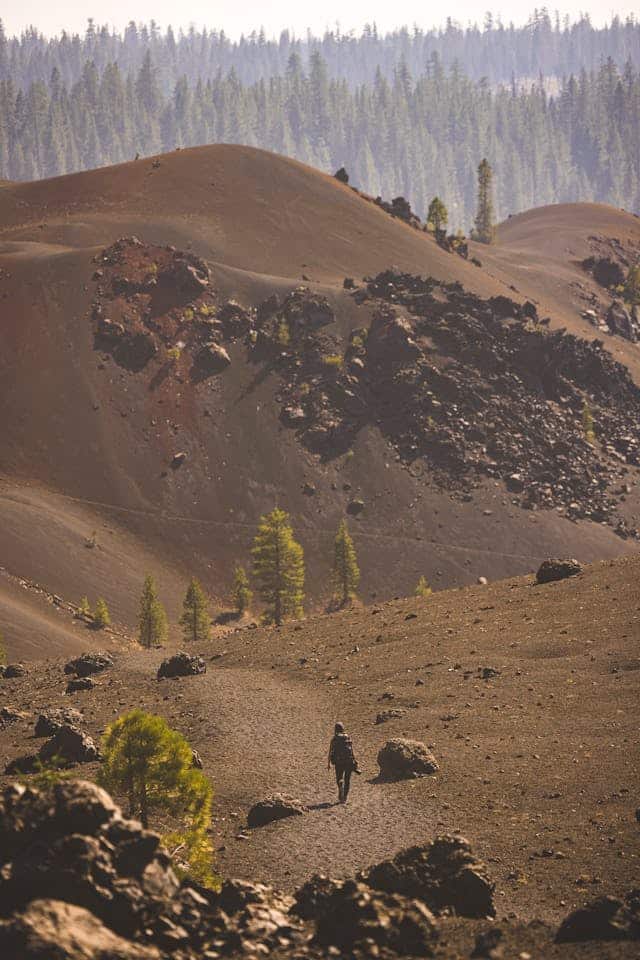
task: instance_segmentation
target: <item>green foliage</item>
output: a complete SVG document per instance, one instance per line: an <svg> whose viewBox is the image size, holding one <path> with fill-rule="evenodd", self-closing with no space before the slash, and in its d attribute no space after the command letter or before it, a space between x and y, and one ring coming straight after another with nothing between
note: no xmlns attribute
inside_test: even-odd
<svg viewBox="0 0 640 960"><path fill-rule="evenodd" d="M76 616L82 618L91 618L91 612L90 603L88 597L85 596L81 598L79 603Z"/></svg>
<svg viewBox="0 0 640 960"><path fill-rule="evenodd" d="M360 579L360 574L354 545L348 529L347 521L343 519L339 525L334 544L333 579L335 594L344 606L356 595Z"/></svg>
<svg viewBox="0 0 640 960"><path fill-rule="evenodd" d="M93 624L97 629L101 629L105 627L110 626L111 622L110 614L106 603L103 598L99 598L98 597L93 615Z"/></svg>
<svg viewBox="0 0 640 960"><path fill-rule="evenodd" d="M138 635L139 643L144 647L149 648L156 645L161 645L166 641L168 634L167 618L164 608L159 600L154 579L151 575L147 575L144 584L140 602L138 625Z"/></svg>
<svg viewBox="0 0 640 960"><path fill-rule="evenodd" d="M188 872L201 882L215 885L212 863L212 848L208 833L211 821L212 787L204 774L193 765L193 752L181 733L171 729L161 717L136 709L119 718L108 727L102 742L104 761L99 774L99 782L109 790L126 793L129 801L129 815L140 817L144 827L148 827L151 814L158 811L178 819L182 825L179 831L168 836L167 841L183 845L183 853L190 862Z"/></svg>
<svg viewBox="0 0 640 960"><path fill-rule="evenodd" d="M636 305L640 305L640 262L634 266L630 267L625 283L623 291L624 298L629 304Z"/></svg>
<svg viewBox="0 0 640 960"><path fill-rule="evenodd" d="M294 539L289 516L285 511L277 508L261 518L252 549L253 569L260 596L266 606L265 619L279 626L288 617L296 618L303 616L304 586L305 571L303 549Z"/></svg>
<svg viewBox="0 0 640 960"><path fill-rule="evenodd" d="M183 612L179 622L184 631L184 639L192 641L209 640L211 628L211 618L208 611L208 600L198 579L192 578L188 587L183 603Z"/></svg>
<svg viewBox="0 0 640 960"><path fill-rule="evenodd" d="M237 565L234 570L233 593L233 603L236 611L241 617L249 609L253 595L249 585L249 581L245 570L243 566Z"/></svg>
<svg viewBox="0 0 640 960"><path fill-rule="evenodd" d="M596 439L594 421L590 407L586 400L583 405L582 414L582 425L585 438L589 444L594 444Z"/></svg>
<svg viewBox="0 0 640 960"><path fill-rule="evenodd" d="M276 339L279 345L283 347L289 346L291 339L291 334L289 324L285 319L280 319L277 325L276 332Z"/></svg>
<svg viewBox="0 0 640 960"><path fill-rule="evenodd" d="M473 237L476 241L489 244L495 240L495 220L493 204L493 171L485 157L481 162L478 168L478 202Z"/></svg>
<svg viewBox="0 0 640 960"><path fill-rule="evenodd" d="M419 580L415 589L415 596L421 598L426 598L432 594L432 589L424 576L420 576Z"/></svg>
<svg viewBox="0 0 640 960"><path fill-rule="evenodd" d="M182 318L184 321L191 322L194 317L194 312L192 308L186 308L183 313Z"/></svg>
<svg viewBox="0 0 640 960"><path fill-rule="evenodd" d="M339 354L327 354L322 357L322 363L326 366L332 368L340 368L343 366L344 360L343 356Z"/></svg>
<svg viewBox="0 0 640 960"><path fill-rule="evenodd" d="M3 634L0 630L0 666L3 666L7 664L7 652Z"/></svg>
<svg viewBox="0 0 640 960"><path fill-rule="evenodd" d="M431 226L436 233L445 228L448 222L448 212L446 207L440 198L436 195L431 201L428 209L427 218L427 224Z"/></svg>
<svg viewBox="0 0 640 960"><path fill-rule="evenodd" d="M173 363L177 363L182 355L182 347L176 345L167 350L167 355L168 359Z"/></svg>
<svg viewBox="0 0 640 960"><path fill-rule="evenodd" d="M59 755L55 755L45 762L37 756L35 760L33 772L18 779L26 785L37 789L46 790L62 780L74 776L74 771L69 768L69 762Z"/></svg>

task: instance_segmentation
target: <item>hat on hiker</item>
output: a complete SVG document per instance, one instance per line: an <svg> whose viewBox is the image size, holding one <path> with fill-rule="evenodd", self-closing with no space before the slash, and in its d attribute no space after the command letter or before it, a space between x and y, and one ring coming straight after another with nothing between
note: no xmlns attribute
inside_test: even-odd
<svg viewBox="0 0 640 960"><path fill-rule="evenodd" d="M344 731L344 726L341 722L337 722L335 725L335 731L333 731L337 734L345 732Z"/></svg>

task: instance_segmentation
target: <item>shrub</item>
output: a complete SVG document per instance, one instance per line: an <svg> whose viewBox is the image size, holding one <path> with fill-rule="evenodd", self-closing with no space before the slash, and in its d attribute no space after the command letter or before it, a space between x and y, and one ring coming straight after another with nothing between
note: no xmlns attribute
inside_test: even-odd
<svg viewBox="0 0 640 960"><path fill-rule="evenodd" d="M432 593L432 589L425 577L421 576L418 582L414 592L416 597L423 598L430 596Z"/></svg>
<svg viewBox="0 0 640 960"><path fill-rule="evenodd" d="M594 444L596 439L593 417L588 403L585 401L583 406L582 415L582 424L585 438L589 444Z"/></svg>
<svg viewBox="0 0 640 960"><path fill-rule="evenodd" d="M111 625L111 620L109 611L105 601L103 598L99 598L98 597L93 615L93 624L97 629L101 629Z"/></svg>
<svg viewBox="0 0 640 960"><path fill-rule="evenodd" d="M326 366L332 368L338 368L342 367L344 361L342 356L338 354L327 354L322 357L322 363Z"/></svg>

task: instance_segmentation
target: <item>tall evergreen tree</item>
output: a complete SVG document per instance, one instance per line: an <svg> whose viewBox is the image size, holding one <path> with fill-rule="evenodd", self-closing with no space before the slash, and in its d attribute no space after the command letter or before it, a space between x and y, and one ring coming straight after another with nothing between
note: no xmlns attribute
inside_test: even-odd
<svg viewBox="0 0 640 960"><path fill-rule="evenodd" d="M345 520L343 519L339 525L334 544L333 579L335 592L341 603L345 605L355 597L360 579L360 573L357 562L356 551Z"/></svg>
<svg viewBox="0 0 640 960"><path fill-rule="evenodd" d="M433 227L435 234L439 233L441 229L445 228L448 222L448 212L446 207L439 197L435 196L431 201L428 209L427 218L427 223Z"/></svg>
<svg viewBox="0 0 640 960"><path fill-rule="evenodd" d="M478 189L477 212L473 237L478 241L487 244L493 243L495 236L495 223L493 201L493 171L485 157L481 162L478 168Z"/></svg>
<svg viewBox="0 0 640 960"><path fill-rule="evenodd" d="M189 584L183 603L183 612L179 622L184 631L184 636L186 640L196 641L209 639L211 628L211 620L208 610L208 601L200 583L193 577Z"/></svg>
<svg viewBox="0 0 640 960"><path fill-rule="evenodd" d="M166 641L168 634L167 618L164 608L159 600L154 579L150 574L146 576L140 601L138 628L138 638L141 645L147 648L157 645L161 645Z"/></svg>
<svg viewBox="0 0 640 960"><path fill-rule="evenodd" d="M289 517L285 511L277 508L261 517L252 550L254 576L256 580L261 598L266 605L265 619L280 626L287 617L299 618L303 613L304 589L304 554L301 545L295 541Z"/></svg>

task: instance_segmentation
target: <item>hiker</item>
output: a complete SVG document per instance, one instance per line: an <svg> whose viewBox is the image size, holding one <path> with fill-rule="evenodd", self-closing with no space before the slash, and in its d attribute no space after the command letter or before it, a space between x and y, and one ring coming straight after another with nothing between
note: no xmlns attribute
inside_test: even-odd
<svg viewBox="0 0 640 960"><path fill-rule="evenodd" d="M354 756L352 740L344 731L344 725L339 721L335 725L334 735L330 744L328 762L328 770L334 765L339 794L339 803L346 803L349 791L352 772L360 773L357 762Z"/></svg>

